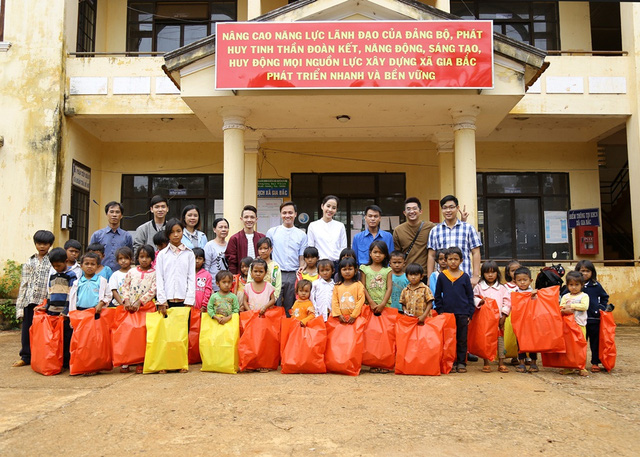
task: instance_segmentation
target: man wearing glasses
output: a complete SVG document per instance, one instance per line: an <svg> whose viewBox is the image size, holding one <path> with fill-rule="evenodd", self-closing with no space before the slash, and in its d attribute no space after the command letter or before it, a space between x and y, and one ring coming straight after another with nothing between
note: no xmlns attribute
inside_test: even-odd
<svg viewBox="0 0 640 457"><path fill-rule="evenodd" d="M464 212L461 212L462 220L457 217L460 211L457 198L452 195L447 195L440 200L440 204L442 211L444 221L433 228L429 234L428 243L428 254L427 277L429 277L435 268L435 252L439 249L444 249L455 246L461 249L463 254L461 269L470 276L473 288L479 282L480 276L480 263L481 257L480 250L481 242L480 237L475 227L465 222L466 218Z"/></svg>
<svg viewBox="0 0 640 457"><path fill-rule="evenodd" d="M430 231L436 225L429 221L421 221L422 210L420 200L414 197L405 199L403 212L407 221L399 225L395 229L393 235L393 244L396 249L404 253L406 264L415 263L422 265L426 272L428 259L427 250L427 245Z"/></svg>

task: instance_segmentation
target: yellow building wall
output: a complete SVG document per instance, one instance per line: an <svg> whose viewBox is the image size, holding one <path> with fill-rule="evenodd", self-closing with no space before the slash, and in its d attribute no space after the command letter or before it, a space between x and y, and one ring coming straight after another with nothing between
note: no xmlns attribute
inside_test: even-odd
<svg viewBox="0 0 640 457"><path fill-rule="evenodd" d="M590 13L589 2L560 2L559 3L560 36L561 50L588 51L592 50L590 27Z"/></svg>

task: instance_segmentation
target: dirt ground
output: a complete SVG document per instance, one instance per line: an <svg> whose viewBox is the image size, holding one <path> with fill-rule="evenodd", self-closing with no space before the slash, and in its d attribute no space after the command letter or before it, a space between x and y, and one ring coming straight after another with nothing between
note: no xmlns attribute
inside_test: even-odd
<svg viewBox="0 0 640 457"><path fill-rule="evenodd" d="M469 364L469 373L432 377L416 377L363 373L358 378L335 375L283 375L277 372L228 375L200 372L197 364L186 374L144 375L109 373L91 377L70 377L67 373L48 378L35 373L28 367L10 368L19 351L19 332L0 332L0 456L26 455L150 455L427 455L450 456L574 455L578 456L639 455L640 403L638 399L640 327L618 327L618 367L610 374L598 374L585 378L558 375L557 370L543 368L539 374L500 373L481 374L481 363Z"/></svg>

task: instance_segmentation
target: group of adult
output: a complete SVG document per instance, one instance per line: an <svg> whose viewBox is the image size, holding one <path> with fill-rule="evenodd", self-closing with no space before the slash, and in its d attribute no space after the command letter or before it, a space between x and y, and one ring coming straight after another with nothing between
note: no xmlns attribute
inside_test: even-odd
<svg viewBox="0 0 640 457"><path fill-rule="evenodd" d="M257 208L249 204L242 209L240 217L243 228L228 239L229 224L226 218L216 218L213 224L214 239L209 241L205 233L199 230L201 223L200 211L196 205L188 205L183 209L181 219L185 227L182 242L190 248L202 248L205 252L205 267L214 277L219 270L228 269L234 274L239 273L241 260L246 257L256 258L258 241L265 236L271 239L273 246L272 258L280 266L282 287L278 304L289 310L295 300L295 282L297 272L305 266L303 254L306 247L313 246L318 249L320 259L338 260L341 251L347 247L346 225L334 219L339 203L339 197L329 195L324 198L321 205L322 218L309 224L307 232L295 227L294 222L297 216L297 207L293 201L283 202L280 207L281 225L270 228L265 235L256 231L258 216ZM389 251L397 250L405 253L406 263L416 263L422 265L427 277L437 268L435 254L437 250L457 246L463 251L462 270L468 273L474 286L480 279L480 251L481 241L476 228L466 223L467 213L461 210L456 196L448 195L441 199L440 204L444 221L438 224L421 220L422 208L420 200L414 197L407 198L404 203L405 222L397 226L392 234L380 228L382 209L376 205L369 205L364 212L365 229L354 236L352 243L359 264L366 264L369 260L369 247L374 240L381 240L387 244ZM150 202L151 220L137 227L134 238L120 226L124 213L123 205L114 201L104 207L109 226L94 233L90 242L103 244L105 248L104 264L110 266L114 272L120 268L114 254L119 247L128 246L135 251L141 246L148 244L152 245L155 234L164 230L169 209L168 199L155 195Z"/></svg>

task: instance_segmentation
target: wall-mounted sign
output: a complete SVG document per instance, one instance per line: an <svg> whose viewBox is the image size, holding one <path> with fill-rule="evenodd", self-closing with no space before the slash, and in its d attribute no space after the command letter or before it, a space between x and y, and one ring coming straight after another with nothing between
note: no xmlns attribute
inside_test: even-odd
<svg viewBox="0 0 640 457"><path fill-rule="evenodd" d="M187 189L185 188L173 188L169 189L169 195L172 196L186 196L187 194Z"/></svg>
<svg viewBox="0 0 640 457"><path fill-rule="evenodd" d="M579 226L600 226L599 213L599 208L591 208L587 209L571 210L568 213L569 224L569 228L573 229Z"/></svg>
<svg viewBox="0 0 640 457"><path fill-rule="evenodd" d="M90 192L91 178L91 172L89 168L79 163L80 162L72 161L72 185L85 191Z"/></svg>
<svg viewBox="0 0 640 457"><path fill-rule="evenodd" d="M289 197L289 179L258 179L258 197L262 198L267 197Z"/></svg>
<svg viewBox="0 0 640 457"><path fill-rule="evenodd" d="M339 21L337 22L252 23L224 22L216 23L216 89L266 89L401 88L476 89L493 87L493 40L492 21Z"/></svg>

